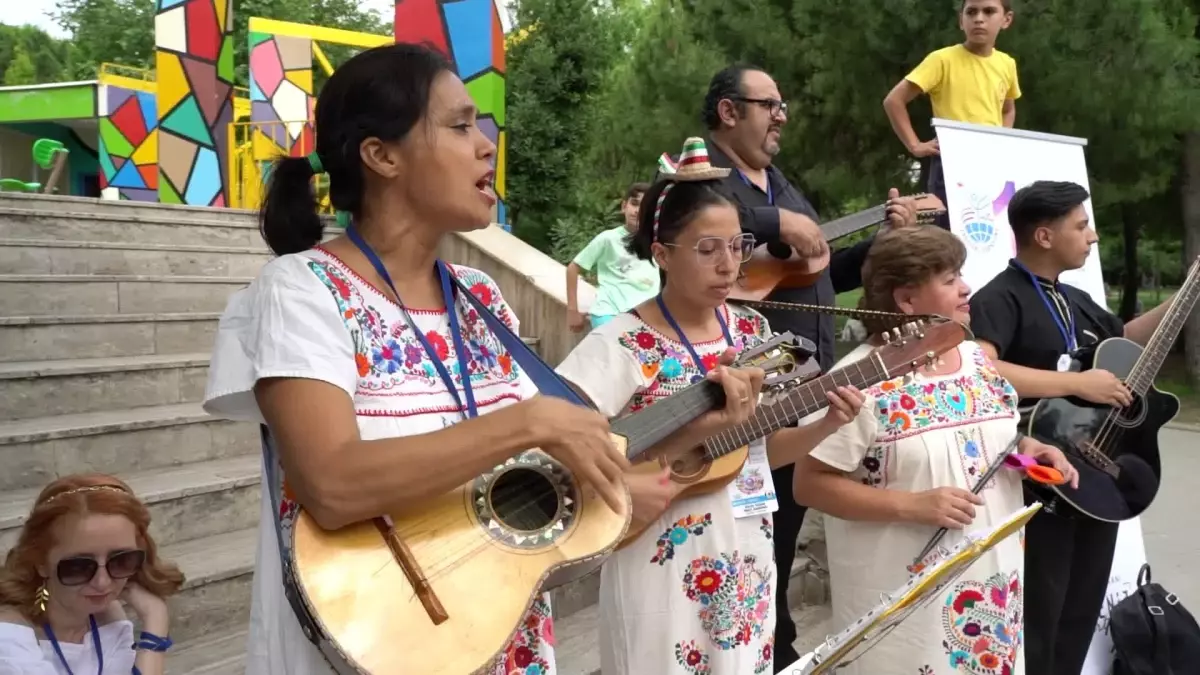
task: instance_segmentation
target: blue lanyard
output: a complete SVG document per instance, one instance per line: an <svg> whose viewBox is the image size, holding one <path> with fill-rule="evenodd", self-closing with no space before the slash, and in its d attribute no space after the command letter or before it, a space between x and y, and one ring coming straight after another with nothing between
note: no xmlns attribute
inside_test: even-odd
<svg viewBox="0 0 1200 675"><path fill-rule="evenodd" d="M47 622L43 624L43 629L59 659L69 675L74 675L68 663L50 624ZM103 672L103 652L101 647L97 624L93 616L89 615L89 620L92 639L96 653L98 666L97 673L99 674Z"/></svg>
<svg viewBox="0 0 1200 675"><path fill-rule="evenodd" d="M708 372L697 352L675 320L666 306L660 293L655 299L665 319L678 336L681 342L687 350L695 365L703 375ZM719 309L713 309L727 343L730 347L734 347L734 343L725 320Z"/></svg>
<svg viewBox="0 0 1200 675"><path fill-rule="evenodd" d="M769 171L765 172L766 182L766 194L768 205L774 206L774 201L772 185L771 184ZM754 189L759 190L758 186L748 179L744 173L740 169L737 170L737 174L746 185Z"/></svg>
<svg viewBox="0 0 1200 675"><path fill-rule="evenodd" d="M1018 260L1014 258L1012 262L1016 267L1026 273L1043 303L1053 319L1064 341L1067 353L1074 352L1077 348L1076 327L1074 315L1064 293L1065 312L1068 324L1064 324L1057 309L1045 292L1039 279L1025 266ZM1056 280L1054 283L1056 290L1058 285Z"/></svg>
<svg viewBox="0 0 1200 675"><path fill-rule="evenodd" d="M454 399L460 410L465 409L467 418L475 418L478 413L468 370L469 357L464 345L458 319L455 298L452 288L450 273L445 264L441 259L434 261L440 281L451 334L462 382L462 388L466 401L465 407L451 375L439 357L433 346L417 326L405 307L386 268L380 259L351 224L345 231L348 237L367 258L395 296L404 317L414 335L420 342L426 353L442 380L448 392Z"/></svg>

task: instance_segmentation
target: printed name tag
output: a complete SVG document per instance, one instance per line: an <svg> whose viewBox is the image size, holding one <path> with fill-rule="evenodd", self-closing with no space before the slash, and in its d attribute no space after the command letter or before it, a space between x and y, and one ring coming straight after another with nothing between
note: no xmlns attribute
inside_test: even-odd
<svg viewBox="0 0 1200 675"><path fill-rule="evenodd" d="M739 518L764 515L777 511L779 507L768 460L765 439L761 439L749 445L749 456L737 478L726 487L728 492L735 517Z"/></svg>

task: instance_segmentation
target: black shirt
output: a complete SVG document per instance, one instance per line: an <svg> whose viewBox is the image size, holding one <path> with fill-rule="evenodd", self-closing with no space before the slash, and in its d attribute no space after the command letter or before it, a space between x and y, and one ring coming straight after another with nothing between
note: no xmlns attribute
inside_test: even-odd
<svg viewBox="0 0 1200 675"><path fill-rule="evenodd" d="M1010 260L1009 265L974 295L970 301L971 329L976 338L994 345L1000 360L1022 366L1046 370L1057 370L1060 357L1067 352L1068 347L1054 317L1065 327L1070 325L1070 317L1074 317L1076 348L1088 347L1106 339L1124 335L1124 322L1096 303L1087 292L1066 284L1055 284L1048 279L1037 278L1050 306L1043 301L1029 275ZM1037 401L1021 397L1021 408Z"/></svg>
<svg viewBox="0 0 1200 675"><path fill-rule="evenodd" d="M804 195L788 181L775 166L767 167L767 174L773 199L773 205L764 191L743 178L731 161L711 139L707 144L711 164L715 167L731 169L730 175L722 181L725 192L735 199L743 231L754 234L758 244L780 244L780 227L779 208L803 214L819 222L819 216ZM872 238L851 247L832 252L829 266L812 288L780 289L767 296L770 301L835 306L835 294L862 287L862 268ZM775 332L788 331L813 341L817 345L819 364L824 372L835 363L834 342L834 318L830 315L793 311L764 309L762 312Z"/></svg>

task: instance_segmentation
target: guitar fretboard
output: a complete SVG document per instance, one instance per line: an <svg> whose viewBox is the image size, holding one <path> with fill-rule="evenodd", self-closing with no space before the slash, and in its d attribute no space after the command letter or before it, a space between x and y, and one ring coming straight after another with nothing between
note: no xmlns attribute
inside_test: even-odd
<svg viewBox="0 0 1200 675"><path fill-rule="evenodd" d="M864 389L892 378L877 351L873 351L868 357L797 387L782 399L767 406L760 406L754 415L745 422L708 439L705 443L706 456L711 459L719 458L770 434L828 406L830 402L824 393L842 385Z"/></svg>
<svg viewBox="0 0 1200 675"><path fill-rule="evenodd" d="M1161 321L1126 380L1127 386L1140 395L1144 395L1152 385L1163 364L1197 302L1200 297L1200 262L1193 264L1185 281L1176 294L1166 314Z"/></svg>

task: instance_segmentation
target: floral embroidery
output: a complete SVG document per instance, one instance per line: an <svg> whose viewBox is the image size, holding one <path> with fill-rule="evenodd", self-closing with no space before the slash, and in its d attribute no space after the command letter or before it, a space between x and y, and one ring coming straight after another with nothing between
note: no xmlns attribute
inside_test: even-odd
<svg viewBox="0 0 1200 675"><path fill-rule="evenodd" d="M550 672L550 664L539 654L538 646L540 642L554 646L553 622L550 608L543 596L538 596L521 626L506 649L503 656L496 662L491 670L494 675L545 675Z"/></svg>
<svg viewBox="0 0 1200 675"><path fill-rule="evenodd" d="M707 675L712 672L709 663L709 657L697 644L694 640L686 640L675 644L675 657L679 665L688 673L692 675Z"/></svg>
<svg viewBox="0 0 1200 675"><path fill-rule="evenodd" d="M765 517L761 519L760 529L764 534L767 540L773 540L773 525L771 520Z"/></svg>
<svg viewBox="0 0 1200 675"><path fill-rule="evenodd" d="M1001 377L981 350L976 349L973 356L975 367L969 375L941 379L935 382L918 379L909 382L893 380L872 387L869 393L876 399L881 438L895 439L914 433L940 427L956 426L988 420L1016 416L1016 391Z"/></svg>
<svg viewBox="0 0 1200 675"><path fill-rule="evenodd" d="M773 658L774 636L772 635L764 642L754 669L755 675L759 675L762 673L769 672L774 663Z"/></svg>
<svg viewBox="0 0 1200 675"><path fill-rule="evenodd" d="M981 476L986 473L991 462L987 449L984 444L981 430L977 425L955 430L955 440L957 445L960 465L968 484L975 485ZM995 478L988 481L984 489L991 489L995 487Z"/></svg>
<svg viewBox="0 0 1200 675"><path fill-rule="evenodd" d="M359 392L366 395L387 396L407 396L411 392L443 388L439 374L422 344L405 321L392 322L386 319L369 295L359 290L361 284L351 280L353 272L338 263L312 258L307 266L331 291L354 345ZM457 355L447 321L440 330L426 330L423 336L457 384L461 384L464 376L469 377L473 387L481 388L490 384L515 383L520 375L516 364L473 306L464 308L466 301L460 299L456 305L466 354ZM515 325L510 311L489 279L481 273L470 268L454 267L454 272L479 300L509 327ZM412 315L422 314L423 310L409 310Z"/></svg>
<svg viewBox="0 0 1200 675"><path fill-rule="evenodd" d="M934 671L930 665L924 665L919 668L917 675L934 675Z"/></svg>
<svg viewBox="0 0 1200 675"><path fill-rule="evenodd" d="M866 486L886 488L888 484L887 475L894 449L894 443L881 443L869 447L860 464L859 480Z"/></svg>
<svg viewBox="0 0 1200 675"><path fill-rule="evenodd" d="M949 658L949 665L957 671L980 675L1011 675L1022 640L1023 605L1019 577L1016 572L993 575L984 582L970 581L960 583L947 596L941 612L945 638L942 643Z"/></svg>
<svg viewBox="0 0 1200 675"><path fill-rule="evenodd" d="M649 562L664 565L666 561L674 558L675 547L684 543L692 535L698 536L704 533L705 529L712 526L712 513L706 513L702 515L689 515L678 520L659 537L657 543L657 550Z"/></svg>
<svg viewBox="0 0 1200 675"><path fill-rule="evenodd" d="M642 321L639 326L618 336L617 343L633 355L641 366L643 375L649 384L635 394L629 405L629 412L636 412L657 401L683 389L701 378L702 374L683 345L675 340L658 334ZM724 311L736 349L740 351L758 346L768 338L766 321L757 313L741 307L727 306ZM717 366L721 349L700 356L705 369L711 370ZM702 352L701 346L711 343L694 344L698 352Z"/></svg>
<svg viewBox="0 0 1200 675"><path fill-rule="evenodd" d="M721 554L720 559L703 556L692 561L683 577L683 589L686 596L700 605L699 616L702 628L719 650L727 650L748 644L763 633L763 626L771 605L771 566L758 567L756 557L752 555L741 557L736 551L732 554Z"/></svg>

